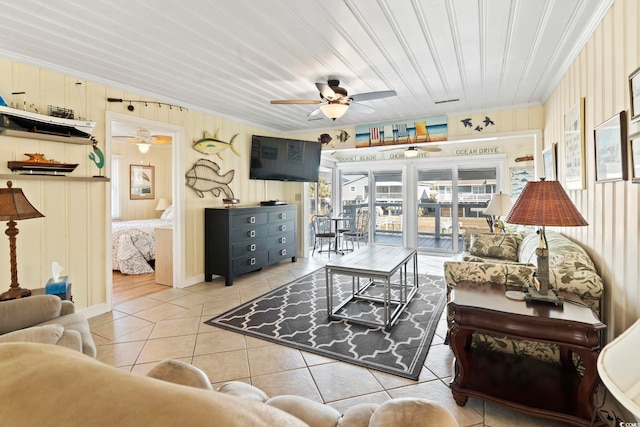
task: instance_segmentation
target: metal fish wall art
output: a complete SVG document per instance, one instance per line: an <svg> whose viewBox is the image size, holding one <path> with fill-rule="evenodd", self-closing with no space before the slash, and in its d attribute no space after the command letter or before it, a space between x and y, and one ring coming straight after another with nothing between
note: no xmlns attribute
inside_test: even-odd
<svg viewBox="0 0 640 427"><path fill-rule="evenodd" d="M234 194L229 185L234 177L235 171L231 170L223 175L220 174L220 166L211 160L202 158L196 161L192 167L185 173L186 185L194 191L198 197L203 198L205 193L210 192L215 198L224 193L224 199L235 199Z"/></svg>
<svg viewBox="0 0 640 427"><path fill-rule="evenodd" d="M222 160L223 159L220 153L225 149L230 148L232 152L239 156L240 154L233 145L236 138L239 134L234 135L229 142L222 141L219 137L219 128L212 136L207 130L203 131L203 137L198 140L194 140L192 147L195 150L206 155L215 154Z"/></svg>
<svg viewBox="0 0 640 427"><path fill-rule="evenodd" d="M337 138L340 143L343 143L347 141L350 137L349 133L344 130L340 130L338 134L337 133Z"/></svg>

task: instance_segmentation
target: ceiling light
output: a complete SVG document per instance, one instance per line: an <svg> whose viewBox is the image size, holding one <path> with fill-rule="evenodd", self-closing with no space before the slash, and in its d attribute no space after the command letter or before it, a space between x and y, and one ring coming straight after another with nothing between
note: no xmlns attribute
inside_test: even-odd
<svg viewBox="0 0 640 427"><path fill-rule="evenodd" d="M335 120L343 116L346 112L349 106L348 104L335 103L326 104L319 107L326 117Z"/></svg>
<svg viewBox="0 0 640 427"><path fill-rule="evenodd" d="M138 143L137 145L140 152L144 154L149 152L151 145L152 144L146 143Z"/></svg>
<svg viewBox="0 0 640 427"><path fill-rule="evenodd" d="M419 153L419 149L416 147L408 147L404 152L404 156L407 158L412 158L417 157Z"/></svg>

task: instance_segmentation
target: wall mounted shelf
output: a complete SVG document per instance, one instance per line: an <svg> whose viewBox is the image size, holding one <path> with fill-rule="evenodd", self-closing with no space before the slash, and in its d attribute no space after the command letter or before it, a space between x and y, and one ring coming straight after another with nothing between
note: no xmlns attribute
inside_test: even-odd
<svg viewBox="0 0 640 427"><path fill-rule="evenodd" d="M61 175L27 174L0 174L0 179L19 180L23 179L30 180L48 180L69 181L100 182L108 182L111 180L107 177L78 177Z"/></svg>
<svg viewBox="0 0 640 427"><path fill-rule="evenodd" d="M21 131L10 129L0 129L0 135L4 136L24 138L39 140L68 143L72 144L85 145L92 145L93 141L89 138L85 138L69 136L70 137L65 136L41 133Z"/></svg>

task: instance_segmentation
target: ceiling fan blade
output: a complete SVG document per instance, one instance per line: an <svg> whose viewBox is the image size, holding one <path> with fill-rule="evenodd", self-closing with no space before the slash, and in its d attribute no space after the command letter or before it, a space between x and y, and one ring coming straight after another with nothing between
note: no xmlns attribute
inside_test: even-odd
<svg viewBox="0 0 640 427"><path fill-rule="evenodd" d="M320 100L273 100L269 102L272 104L319 104L323 102Z"/></svg>
<svg viewBox="0 0 640 427"><path fill-rule="evenodd" d="M328 84L324 83L315 83L317 88L319 91L323 98L331 100L335 98L336 97L336 93L334 91Z"/></svg>
<svg viewBox="0 0 640 427"><path fill-rule="evenodd" d="M350 103L349 106L349 110L356 112L369 113L375 112L375 108L362 104L354 103Z"/></svg>
<svg viewBox="0 0 640 427"><path fill-rule="evenodd" d="M159 145L171 144L172 142L172 137L165 135L154 135L152 136L156 139L153 142L154 144Z"/></svg>
<svg viewBox="0 0 640 427"><path fill-rule="evenodd" d="M393 90L387 90L386 91L366 92L367 93L356 94L349 97L353 100L357 102L383 98L397 96L397 93Z"/></svg>
<svg viewBox="0 0 640 427"><path fill-rule="evenodd" d="M135 138L135 135L112 135L112 139L124 141L128 141L131 139Z"/></svg>
<svg viewBox="0 0 640 427"><path fill-rule="evenodd" d="M423 146L419 147L422 151L431 152L438 152L443 151L441 150L443 149L438 146L432 146L426 145L428 146Z"/></svg>
<svg viewBox="0 0 640 427"><path fill-rule="evenodd" d="M307 119L310 120L319 120L324 118L324 116L325 115L321 114L321 110L322 109L318 108L316 109L315 109L308 114L307 115Z"/></svg>

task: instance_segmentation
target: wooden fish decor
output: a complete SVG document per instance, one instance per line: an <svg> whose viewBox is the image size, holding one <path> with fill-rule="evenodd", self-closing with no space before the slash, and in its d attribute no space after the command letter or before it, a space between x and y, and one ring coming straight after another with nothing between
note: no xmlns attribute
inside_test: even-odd
<svg viewBox="0 0 640 427"><path fill-rule="evenodd" d="M234 178L235 171L231 170L223 175L220 174L220 166L211 160L202 158L195 162L191 169L187 171L185 175L186 179L186 185L194 191L198 197L203 198L205 193L210 192L215 198L224 193L224 199L235 199L233 192L228 185Z"/></svg>
<svg viewBox="0 0 640 427"><path fill-rule="evenodd" d="M240 154L233 145L234 141L239 134L235 134L231 139L230 142L226 142L219 139L219 128L213 136L205 130L202 138L198 140L194 140L192 148L197 151L206 155L215 154L222 160L221 151L229 147L236 155L240 156Z"/></svg>

